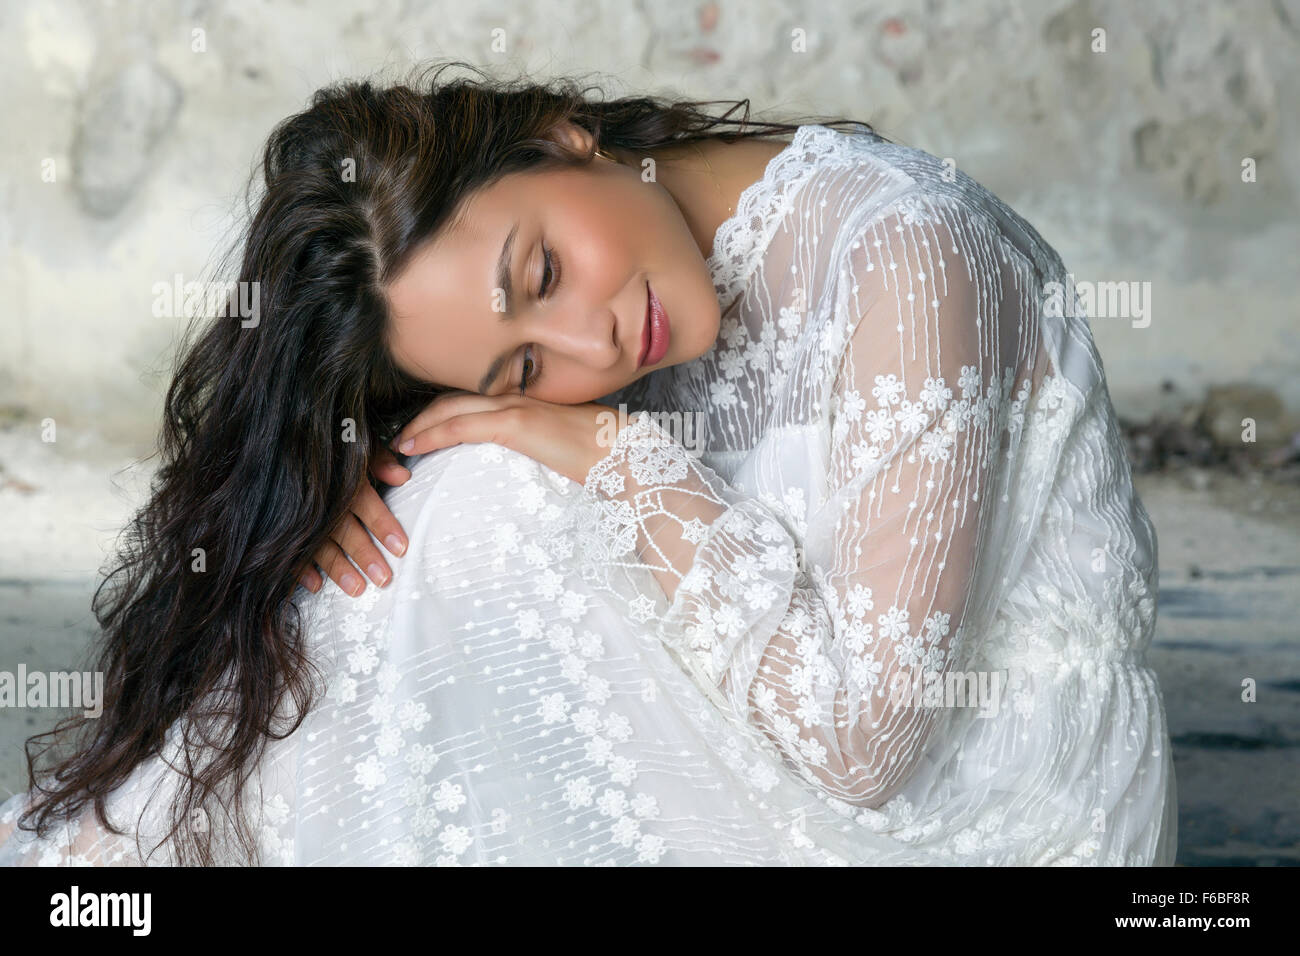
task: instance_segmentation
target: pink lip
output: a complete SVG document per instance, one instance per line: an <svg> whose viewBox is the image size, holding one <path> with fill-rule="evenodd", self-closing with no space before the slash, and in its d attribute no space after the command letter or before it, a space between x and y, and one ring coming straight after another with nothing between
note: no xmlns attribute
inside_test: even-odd
<svg viewBox="0 0 1300 956"><path fill-rule="evenodd" d="M647 298L646 321L643 333L641 354L638 363L638 368L655 364L661 361L667 353L671 337L671 331L668 315L647 281Z"/></svg>

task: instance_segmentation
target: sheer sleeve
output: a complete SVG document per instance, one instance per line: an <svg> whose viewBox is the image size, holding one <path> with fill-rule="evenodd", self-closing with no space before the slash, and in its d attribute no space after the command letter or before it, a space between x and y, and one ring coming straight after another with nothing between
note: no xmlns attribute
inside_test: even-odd
<svg viewBox="0 0 1300 956"><path fill-rule="evenodd" d="M816 345L827 353L827 499L814 509L801 535L762 501L739 492L693 455L650 415L635 416L588 478L584 493L602 503L593 533L607 541L606 561L642 565L661 586L667 607L639 596L641 618L658 615L662 633L744 722L764 732L790 768L829 795L859 806L878 807L901 788L924 753L939 712L908 692L944 684L970 595L991 473L1000 390L999 355L1016 344L1018 329L998 329L999 304L1010 292L1000 289L994 260L959 213L908 196L849 237L833 293L835 308Z"/></svg>

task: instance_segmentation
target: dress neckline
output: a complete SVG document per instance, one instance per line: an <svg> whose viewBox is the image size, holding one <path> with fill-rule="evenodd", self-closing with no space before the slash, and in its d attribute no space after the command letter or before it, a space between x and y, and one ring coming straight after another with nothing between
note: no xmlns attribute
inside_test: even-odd
<svg viewBox="0 0 1300 956"><path fill-rule="evenodd" d="M753 235L765 220L764 207L770 209L776 192L777 171L789 165L791 157L802 151L803 143L815 129L827 129L827 126L800 126L785 147L768 160L762 175L743 190L736 200L736 211L721 222L714 233L714 246L705 261L716 292L725 305L733 298L732 291L742 277L736 274L741 267L740 259L746 259L746 239L750 239L749 248L753 250Z"/></svg>
<svg viewBox="0 0 1300 956"><path fill-rule="evenodd" d="M834 139L844 134L833 128L816 124L798 126L789 144L769 159L761 177L746 187L738 197L734 213L720 224L715 232L711 253L706 262L718 299L725 308L735 299L756 266L775 226L784 212L787 198L811 173L815 165L805 154L811 141L820 138Z"/></svg>
<svg viewBox="0 0 1300 956"><path fill-rule="evenodd" d="M817 159L831 153L850 135L838 129L818 124L806 124L797 127L790 143L770 158L761 177L744 188L738 197L734 213L717 226L711 253L706 262L717 297L725 313L743 290L762 258L792 196L817 168ZM678 376L688 367L694 367L714 350L710 350L697 359L654 372L601 399L610 405L625 400L631 408L665 404L662 390L672 390ZM870 132L870 127L862 125L863 132Z"/></svg>

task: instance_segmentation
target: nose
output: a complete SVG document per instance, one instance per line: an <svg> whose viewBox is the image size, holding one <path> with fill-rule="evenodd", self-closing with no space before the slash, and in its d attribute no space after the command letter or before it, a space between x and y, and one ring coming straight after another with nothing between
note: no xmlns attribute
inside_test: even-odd
<svg viewBox="0 0 1300 956"><path fill-rule="evenodd" d="M607 304L584 310L580 307L560 306L551 315L538 316L534 340L544 347L571 358L594 369L603 370L616 365L621 354L616 315Z"/></svg>

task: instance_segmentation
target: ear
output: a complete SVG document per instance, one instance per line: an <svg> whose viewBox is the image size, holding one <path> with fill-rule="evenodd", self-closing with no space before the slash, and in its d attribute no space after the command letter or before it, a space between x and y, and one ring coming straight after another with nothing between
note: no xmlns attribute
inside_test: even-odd
<svg viewBox="0 0 1300 956"><path fill-rule="evenodd" d="M548 133L548 137L577 155L584 156L590 152L593 146L593 137L591 133L576 124L566 120L559 123Z"/></svg>

